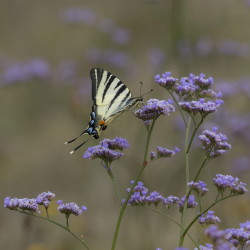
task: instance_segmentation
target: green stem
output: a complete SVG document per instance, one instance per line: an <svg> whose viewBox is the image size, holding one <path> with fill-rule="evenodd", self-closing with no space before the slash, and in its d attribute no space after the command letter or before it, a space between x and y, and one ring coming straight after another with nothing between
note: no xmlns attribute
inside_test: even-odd
<svg viewBox="0 0 250 250"><path fill-rule="evenodd" d="M185 140L185 166L186 180L186 184L189 183L189 154L187 150L188 144L189 134L191 122L191 118L189 115L189 117L186 129ZM181 226L180 235L179 246L183 246L181 244L182 240L182 236L184 231L186 217L187 203L188 196L189 192L189 188L187 184L186 187L186 198L184 202L183 209L181 216Z"/></svg>
<svg viewBox="0 0 250 250"><path fill-rule="evenodd" d="M169 95L170 94L174 101L182 117L183 121L185 125L185 127L187 127L187 123L183 112L177 100L172 92L168 90Z"/></svg>
<svg viewBox="0 0 250 250"><path fill-rule="evenodd" d="M157 209L152 208L144 206L144 208L146 208L155 212L166 217L174 223L180 227L181 227L181 224L179 223L170 216L164 213ZM194 239L193 239L189 233L187 233L187 234L190 239L194 244L197 248L198 246L198 245Z"/></svg>
<svg viewBox="0 0 250 250"><path fill-rule="evenodd" d="M203 215L205 213L215 205L223 200L224 200L231 197L236 196L238 195L236 193L235 195L231 195L224 197L220 198L222 199L217 200L211 205L203 211L202 212ZM190 223L186 229L184 230L183 235L183 240L185 236L188 232L188 231L195 222L200 216L200 214L198 214Z"/></svg>
<svg viewBox="0 0 250 250"><path fill-rule="evenodd" d="M119 216L117 221L115 230L113 238L111 250L114 250L116 246L117 239L121 223L123 216L129 200L132 194L132 192L137 183L141 176L143 171L147 165L148 152L150 139L152 134L153 128L156 120L153 120L149 130L148 129L148 134L146 144L143 161L142 165L136 178L130 189L132 191L130 192L129 192L126 199L122 205L120 209L120 211Z"/></svg>
<svg viewBox="0 0 250 250"><path fill-rule="evenodd" d="M119 202L121 201L121 200L117 186L113 173L110 167L110 165L105 165L107 166L109 175L111 178L115 192L116 197Z"/></svg>
<svg viewBox="0 0 250 250"><path fill-rule="evenodd" d="M30 213L23 211L19 211L18 209L18 212L25 214L30 215L37 218L50 222L62 228L67 231L72 235L78 240L80 241L82 245L84 245L85 248L89 250L90 250L90 249L86 243L83 238L81 238L74 233L67 227L53 220L46 217L41 216L36 214Z"/></svg>

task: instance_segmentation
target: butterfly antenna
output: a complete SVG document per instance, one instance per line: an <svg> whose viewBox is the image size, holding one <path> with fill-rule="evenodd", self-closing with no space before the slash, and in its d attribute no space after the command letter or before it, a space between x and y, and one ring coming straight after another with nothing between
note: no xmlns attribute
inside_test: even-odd
<svg viewBox="0 0 250 250"><path fill-rule="evenodd" d="M75 138L68 141L63 144L68 144L74 142L76 140L82 135L88 131L86 130L84 130L80 135Z"/></svg>
<svg viewBox="0 0 250 250"><path fill-rule="evenodd" d="M140 96L142 96L142 88L143 84L144 83L140 82L141 86L140 84Z"/></svg>
<svg viewBox="0 0 250 250"><path fill-rule="evenodd" d="M143 83L141 82L140 81L141 86L140 87L140 97L142 97L154 91L152 90L154 89L152 89L146 93L142 95L142 93L141 95Z"/></svg>
<svg viewBox="0 0 250 250"><path fill-rule="evenodd" d="M89 139L88 139L82 143L75 148L69 153L72 154L86 143Z"/></svg>

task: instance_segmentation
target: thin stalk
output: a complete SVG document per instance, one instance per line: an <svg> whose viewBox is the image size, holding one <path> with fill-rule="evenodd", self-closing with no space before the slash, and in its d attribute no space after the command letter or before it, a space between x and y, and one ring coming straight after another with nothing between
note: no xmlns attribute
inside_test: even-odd
<svg viewBox="0 0 250 250"><path fill-rule="evenodd" d="M185 140L185 165L186 181L186 185L189 181L189 154L187 150L188 144L189 134L191 122L191 118L189 115L189 118L186 129ZM180 237L179 246L183 246L181 245L181 238L183 234L185 225L186 216L187 204L188 200L189 188L187 184L186 186L186 198L183 206L183 210L181 216L181 224Z"/></svg>
<svg viewBox="0 0 250 250"><path fill-rule="evenodd" d="M168 91L169 95L170 94L174 101L182 117L183 121L185 125L186 128L187 126L187 124L183 111L180 106L177 100L174 95L171 91Z"/></svg>
<svg viewBox="0 0 250 250"><path fill-rule="evenodd" d="M143 161L142 165L136 178L134 181L134 182L130 189L132 191L130 192L129 192L126 199L122 205L120 209L120 211L119 216L117 221L115 230L113 238L111 250L114 250L116 246L117 239L121 223L123 216L129 200L132 194L132 192L137 183L141 176L143 171L147 165L147 161L148 155L149 144L151 137L154 125L156 120L154 119L151 125L149 131L148 129L148 134L146 144Z"/></svg>
<svg viewBox="0 0 250 250"><path fill-rule="evenodd" d="M18 211L18 212L29 215L33 216L40 219L45 220L54 224L62 228L67 231L72 235L78 240L80 241L82 245L84 245L85 248L89 250L90 250L90 249L86 243L83 238L81 238L74 233L67 227L53 220L46 217L41 216L36 214L30 213L23 211Z"/></svg>
<svg viewBox="0 0 250 250"><path fill-rule="evenodd" d="M236 196L238 195L236 193L235 195L231 195L224 197L220 198L222 199L217 200L213 203L207 208L201 213L203 214L205 213L215 205L223 200L224 200L231 197ZM184 239L184 238L188 231L191 227L196 221L200 216L200 214L198 214L190 223L186 229L184 230L183 235L183 241ZM183 245L183 242L182 243Z"/></svg>
<svg viewBox="0 0 250 250"><path fill-rule="evenodd" d="M109 175L111 178L115 192L116 197L119 202L121 201L120 195L117 187L116 181L113 174L112 170L110 169Z"/></svg>
<svg viewBox="0 0 250 250"><path fill-rule="evenodd" d="M180 227L181 227L181 224L179 223L170 216L160 211L160 210L148 207L143 206L145 207L143 208L146 208L155 212L166 217L174 223ZM198 245L194 239L193 239L189 233L187 233L188 236L195 246L198 247Z"/></svg>

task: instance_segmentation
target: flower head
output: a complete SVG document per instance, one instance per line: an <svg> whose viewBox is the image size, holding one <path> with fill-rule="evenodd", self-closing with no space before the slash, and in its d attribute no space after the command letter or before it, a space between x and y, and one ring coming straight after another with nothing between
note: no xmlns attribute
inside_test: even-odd
<svg viewBox="0 0 250 250"><path fill-rule="evenodd" d="M12 210L17 210L17 209L19 205L19 200L18 198L14 198L6 197L4 200L4 207L9 209Z"/></svg>
<svg viewBox="0 0 250 250"><path fill-rule="evenodd" d="M75 202L71 202L69 203L63 204L63 202L64 201L60 200L56 202L59 204L58 209L61 213L64 213L67 217L72 214L74 214L76 216L81 215L83 211L85 211L88 209L84 206L83 206L80 208Z"/></svg>
<svg viewBox="0 0 250 250"><path fill-rule="evenodd" d="M171 76L173 74L170 72L164 72L166 73L156 75L154 78L155 82L159 84L161 86L167 89L168 90L173 90L174 85L175 85L178 80L178 78L175 78Z"/></svg>
<svg viewBox="0 0 250 250"><path fill-rule="evenodd" d="M250 232L246 231L245 230L241 228L239 229L232 228L230 229L226 229L225 231L227 235L226 236L227 240L228 240L234 244L236 246L241 245L243 247L245 246L249 246L250 240Z"/></svg>
<svg viewBox="0 0 250 250"><path fill-rule="evenodd" d="M214 215L214 211L208 210L207 215L202 214L199 218L199 223L201 224L205 224L207 225L212 224L216 224L222 221L219 219L220 218Z"/></svg>
<svg viewBox="0 0 250 250"><path fill-rule="evenodd" d="M192 181L193 182L189 182L188 185L190 188L190 190L193 190L198 194L196 195L203 196L209 191L206 187L207 187L207 184L205 182L201 181L196 182Z"/></svg>
<svg viewBox="0 0 250 250"><path fill-rule="evenodd" d="M36 203L40 205L42 205L46 208L48 208L51 200L55 197L55 194L49 191L48 192L44 192L38 195L36 199Z"/></svg>
<svg viewBox="0 0 250 250"><path fill-rule="evenodd" d="M205 130L199 137L199 138L202 142L203 146L203 148L209 155L211 158L217 157L224 153L228 150L231 149L231 145L227 142L227 138L225 134L214 132L216 131Z"/></svg>
<svg viewBox="0 0 250 250"><path fill-rule="evenodd" d="M155 99L151 99L147 101L146 105L145 105L140 109L139 109L134 112L135 116L144 121L149 121L157 119L160 115L167 116L171 115L169 114L175 111L175 108L172 106L171 101L159 100Z"/></svg>
<svg viewBox="0 0 250 250"><path fill-rule="evenodd" d="M188 198L187 204L187 208L194 208L199 204L195 201L195 197L192 195L191 194ZM179 210L181 213L183 210L184 205L186 200L186 196L184 196L179 200L178 204Z"/></svg>
<svg viewBox="0 0 250 250"><path fill-rule="evenodd" d="M170 150L166 148L158 146L157 147L157 152L151 152L151 160L154 160L158 158L166 157L170 158L176 154L178 152L180 152L180 149L177 147L174 148L174 150Z"/></svg>
<svg viewBox="0 0 250 250"><path fill-rule="evenodd" d="M111 163L113 161L118 159L124 155L123 153L115 151L116 149L120 150L124 150L125 148L129 147L128 141L126 139L118 137L117 137L113 139L105 139L100 142L99 145L91 147L89 147L86 151L83 156L86 159L92 159L99 158L103 160L105 162Z"/></svg>
<svg viewBox="0 0 250 250"><path fill-rule="evenodd" d="M248 191L246 188L246 183L241 182L237 177L234 177L230 175L227 175L217 174L215 178L213 179L214 181L215 186L218 188L219 192L224 192L227 188L233 194L243 194L247 192Z"/></svg>
<svg viewBox="0 0 250 250"><path fill-rule="evenodd" d="M38 212L38 204L36 203L36 199L32 199L24 198L20 199L16 198L11 199L10 197L6 197L4 201L4 207L11 209L11 210L15 210L20 209L24 211L37 212Z"/></svg>

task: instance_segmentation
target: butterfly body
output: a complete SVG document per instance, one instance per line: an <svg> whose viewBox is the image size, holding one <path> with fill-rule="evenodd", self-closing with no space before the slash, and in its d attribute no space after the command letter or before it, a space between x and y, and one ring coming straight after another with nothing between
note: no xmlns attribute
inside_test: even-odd
<svg viewBox="0 0 250 250"><path fill-rule="evenodd" d="M90 75L92 82L92 101L93 99L92 111L90 114L90 120L86 129L82 132L80 136L84 134L88 134L94 138L98 139L101 131L106 129L109 123L120 115L125 111L142 101L142 97L133 97L129 89L115 76L109 72L103 69L98 68L94 68L90 70ZM78 138L78 137L68 142L68 143L72 142ZM78 146L75 150L79 148ZM79 145L82 146L83 144Z"/></svg>

